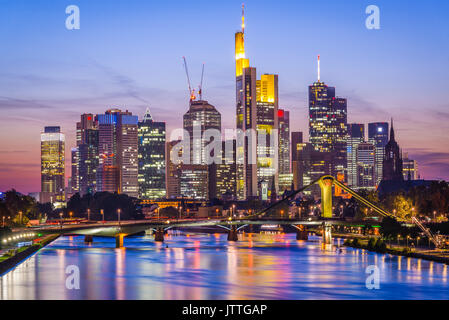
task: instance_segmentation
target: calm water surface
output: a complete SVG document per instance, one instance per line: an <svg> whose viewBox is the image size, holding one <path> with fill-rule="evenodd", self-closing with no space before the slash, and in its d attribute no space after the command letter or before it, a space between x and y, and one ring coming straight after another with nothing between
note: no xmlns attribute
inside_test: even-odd
<svg viewBox="0 0 449 320"><path fill-rule="evenodd" d="M115 249L115 239L94 238L94 245L85 245L82 237L61 237L13 270L0 278L1 299L216 299L449 299L448 267L442 264L416 259L376 254L357 249L345 248L340 254L335 248L323 250L319 238L312 237L309 242L297 242L294 235L244 235L238 243L228 243L225 235L212 235L200 234L194 235L172 234L167 236L164 244L155 243L150 236L127 238L124 249ZM80 271L80 290L70 290L66 288L66 268L71 265L78 266ZM380 290L367 290L365 283L367 278L366 267L376 265L380 270Z"/></svg>

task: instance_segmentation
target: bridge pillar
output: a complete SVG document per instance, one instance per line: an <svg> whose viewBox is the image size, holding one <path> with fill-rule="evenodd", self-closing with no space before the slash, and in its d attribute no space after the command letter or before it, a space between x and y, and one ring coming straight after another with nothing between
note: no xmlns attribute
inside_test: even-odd
<svg viewBox="0 0 449 320"><path fill-rule="evenodd" d="M234 242L238 241L238 234L237 227L233 225L232 227L231 225L231 228L228 233L228 241L232 241Z"/></svg>
<svg viewBox="0 0 449 320"><path fill-rule="evenodd" d="M324 223L323 226L323 230L322 234L323 238L323 243L326 244L332 244L332 226L328 224Z"/></svg>
<svg viewBox="0 0 449 320"><path fill-rule="evenodd" d="M164 229L162 228L157 228L157 229L154 233L155 237L155 241L158 242L164 242Z"/></svg>
<svg viewBox="0 0 449 320"><path fill-rule="evenodd" d="M307 241L308 239L308 232L306 227L302 225L300 225L297 230L296 240Z"/></svg>
<svg viewBox="0 0 449 320"><path fill-rule="evenodd" d="M333 183L334 181L332 177L325 177L319 180L319 185L321 189L321 203L322 217L327 218L332 218L332 189Z"/></svg>
<svg viewBox="0 0 449 320"><path fill-rule="evenodd" d="M115 236L116 242L116 248L122 248L123 246L124 241L123 240L125 236L125 234L119 234Z"/></svg>
<svg viewBox="0 0 449 320"><path fill-rule="evenodd" d="M84 242L89 244L93 243L93 236L91 235L85 235Z"/></svg>

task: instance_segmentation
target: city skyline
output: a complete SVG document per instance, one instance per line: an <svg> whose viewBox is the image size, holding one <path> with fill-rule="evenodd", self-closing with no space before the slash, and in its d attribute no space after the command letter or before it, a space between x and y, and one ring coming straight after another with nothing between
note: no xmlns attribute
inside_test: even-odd
<svg viewBox="0 0 449 320"><path fill-rule="evenodd" d="M58 6L46 8L50 17L43 29L55 27L54 42L49 41L34 57L15 69L10 67L11 62L23 61L23 57L6 56L0 63L4 74L0 102L0 110L5 114L0 121L2 130L0 182L0 191L14 188L23 193L39 191L39 173L40 157L38 137L44 126L59 126L66 135L66 160L70 158L70 149L75 146L75 124L81 113L101 113L110 108L128 109L141 118L149 106L155 121L166 121L168 138L172 129L182 127L182 115L188 106L188 93L181 57L187 55L194 85L198 80L202 61L206 62L206 71L204 96L223 116L223 128L235 128L235 88L233 84L233 32L239 29L238 3L206 5L203 14L217 15L224 10L216 37L224 42L220 48L226 48L225 54L203 50L196 52L188 42L178 41L176 50L170 50L166 68L160 68L154 53L142 53L136 60L149 69L139 70L139 63L129 64L135 53L118 52L110 60L105 54L88 52L85 46L77 49L64 42L73 37L76 44L84 43L90 27L99 34L106 32L92 16L91 10L103 10L96 5L80 1L82 28L72 34L64 28L63 5L57 19ZM337 87L339 95L348 99L348 123L388 122L392 116L395 120L396 137L403 150L419 163L422 178L449 180L448 152L444 144L448 126L444 121L449 115L444 108L443 95L433 85L437 78L442 82L449 65L438 59L427 61L420 55L419 66L412 63L416 53L402 56L379 54L379 48L373 48L374 52L356 53L346 49L330 48L313 42L305 52L297 51L295 59L287 49L291 43L284 42L285 36L274 39L274 48L263 49L266 42L263 36L293 23L293 19L273 25L272 31L262 24L261 8L269 5L257 6L254 2L248 1L245 35L248 55L260 74L269 72L279 74L279 107L290 111L292 131L302 131L308 141L307 87L316 80L316 55L321 53L322 79L327 85ZM348 23L343 18L337 23L338 28L358 28L350 34L353 41L358 41L362 35L373 41L389 40L393 27L398 28L397 22L392 24L390 8L397 15L401 14L397 6L379 1L383 16L382 30L371 31L364 28L364 11L361 5L348 5L338 10L359 19ZM42 57L48 48L59 44L61 52L73 50L53 61ZM358 71L348 63L353 60L356 65L364 59L367 64L364 78L356 78ZM405 64L423 75L413 80L410 74L404 73ZM207 47L215 45L220 41L207 37L200 43ZM23 27L15 34L27 38L31 29ZM157 32L173 36L173 26L165 30L162 25ZM0 23L11 23L21 4L12 7L12 18ZM120 36L124 36L138 26L133 25L121 31ZM438 119L440 126L431 131L426 129ZM118 9L122 2L118 1L106 10ZM447 44L440 43L440 52L449 51ZM308 4L303 7L315 13L316 6ZM66 161L66 176L70 176L70 161ZM284 53L287 57L282 64L275 64ZM9 27L0 34L7 41ZM404 75L399 81L391 76L396 73ZM280 2L279 7L285 9L292 4ZM127 39L137 47L141 45L136 39ZM160 87L152 88L153 80L159 81ZM310 25L300 30L304 32L313 30ZM370 74L373 68L370 64L377 65L378 71ZM405 51L406 45L401 42L397 47ZM427 105L426 112L414 110ZM433 68L431 75L423 72L430 72L434 63L440 68ZM156 11L163 14L163 8L160 4ZM418 54L434 56L421 50ZM397 92L389 97L393 87ZM411 8L415 12L421 4ZM61 26L54 24L61 18ZM156 56L166 52L161 49ZM444 34L448 30L436 30ZM216 63L222 57L221 66ZM114 65L114 59L122 62ZM102 40L103 45L112 43ZM83 57L77 60L76 53ZM438 25L439 19L432 21ZM207 35L212 30L204 30ZM308 41L298 41L303 45ZM403 112L405 104L408 112ZM15 50L24 44L19 43ZM36 11L43 13L40 7ZM149 65L147 59L154 62Z"/></svg>

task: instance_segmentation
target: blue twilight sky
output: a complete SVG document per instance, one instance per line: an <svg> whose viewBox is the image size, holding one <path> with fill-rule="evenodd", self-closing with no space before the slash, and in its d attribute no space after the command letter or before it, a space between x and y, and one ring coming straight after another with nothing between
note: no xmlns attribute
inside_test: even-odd
<svg viewBox="0 0 449 320"><path fill-rule="evenodd" d="M169 130L182 126L182 116L188 107L188 93L182 58L187 57L193 85L199 84L202 62L206 63L204 86L204 97L222 113L224 128L235 128L234 33L240 28L241 1L69 0L0 0L0 190L14 187L23 192L40 191L39 133L45 125L60 125L67 136L67 151L75 144L75 123L82 112L102 113L109 107L116 106L142 116L146 107L150 106L154 119L167 122ZM331 86L336 86L337 95L348 98L349 122L387 121L394 116L398 140L405 152L419 161L422 177L449 179L449 104L448 100L449 66L449 1L373 0L270 1L246 0L246 50L251 66L257 67L258 75L265 73L279 73L280 105L291 112L291 129L307 132L307 86L316 80L316 55L321 54L321 79ZM381 30L368 30L365 26L365 8L372 3L380 8ZM80 8L81 30L68 31L65 27L67 5L76 5Z"/></svg>

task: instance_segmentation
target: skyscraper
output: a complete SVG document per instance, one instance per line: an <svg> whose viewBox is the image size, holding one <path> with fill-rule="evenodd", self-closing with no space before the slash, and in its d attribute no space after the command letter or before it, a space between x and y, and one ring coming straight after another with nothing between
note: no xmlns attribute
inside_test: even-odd
<svg viewBox="0 0 449 320"><path fill-rule="evenodd" d="M388 142L385 148L385 153L383 161L383 180L390 181L403 181L404 177L403 176L403 163L401 151L398 144L395 139L395 134L393 124L393 120L391 120L390 140Z"/></svg>
<svg viewBox="0 0 449 320"><path fill-rule="evenodd" d="M357 177L356 188L361 189L374 189L376 185L375 174L375 146L370 143L361 143L357 145L356 153L357 165Z"/></svg>
<svg viewBox="0 0 449 320"><path fill-rule="evenodd" d="M80 121L76 125L76 148L72 150L72 175L71 179L72 193L80 192L83 196L87 192L86 185L94 186L96 183L96 178L89 178L90 181L86 181L86 177L81 177L79 172L81 163L91 163L98 166L98 155L90 152L88 154L84 152L84 156L91 155L95 158L89 159L85 158L81 159L80 150L80 146L86 143L87 139L91 139L91 131L97 129L96 124L95 117L91 114L82 114ZM83 180L84 188L81 192L81 181ZM96 192L93 188L88 192ZM98 146L94 146L94 148L98 148ZM92 169L96 172L96 168ZM88 169L84 168L85 172ZM98 153L98 150L95 151Z"/></svg>
<svg viewBox="0 0 449 320"><path fill-rule="evenodd" d="M166 138L166 127L165 122L157 122L152 119L149 109L147 109L143 120L138 123L139 150L138 154L139 162L139 173L138 177L139 185L139 197L142 199L155 199L164 198L166 195L166 164L165 158Z"/></svg>
<svg viewBox="0 0 449 320"><path fill-rule="evenodd" d="M244 18L244 12L242 12L242 31L235 34L236 83L236 105L237 129L242 130L245 134L245 138L237 140L237 197L241 200L257 196L257 188L256 137L251 135L256 135L257 123L257 88L256 69L249 66L249 60L245 57L244 34L245 27Z"/></svg>
<svg viewBox="0 0 449 320"><path fill-rule="evenodd" d="M332 154L328 152L323 152L317 151L311 143L299 143L297 146L297 153L295 162L296 164L294 170L295 182L295 189L299 189L310 184L314 181L325 175L329 175L331 171L331 166ZM319 197L320 195L320 187L316 184L303 193Z"/></svg>
<svg viewBox="0 0 449 320"><path fill-rule="evenodd" d="M180 192L182 197L198 200L209 200L209 170L208 166L204 165L183 164L181 173L180 178Z"/></svg>
<svg viewBox="0 0 449 320"><path fill-rule="evenodd" d="M368 123L368 142L373 144L376 149L376 162L375 166L376 166L375 170L376 176L376 185L378 185L382 179L383 175L383 164L385 153L385 148L388 142L388 138L389 124L386 122L379 122L375 123Z"/></svg>
<svg viewBox="0 0 449 320"><path fill-rule="evenodd" d="M176 198L181 196L180 184L181 172L182 163L176 163L172 161L175 157L180 159L182 155L182 150L179 151L178 155L172 155L173 148L181 142L180 140L175 140L166 143L166 194L167 198Z"/></svg>
<svg viewBox="0 0 449 320"><path fill-rule="evenodd" d="M208 138L204 134L206 131L211 129L216 130L221 133L221 115L214 106L205 101L201 100L195 101L190 101L189 110L184 114L183 123L184 130L190 135L183 139L190 138L190 164L202 165L207 164L207 156L206 147L210 142Z"/></svg>
<svg viewBox="0 0 449 320"><path fill-rule="evenodd" d="M45 127L44 131L41 135L41 187L40 202L45 203L50 202L52 203L65 201L65 135L60 131L60 127Z"/></svg>
<svg viewBox="0 0 449 320"><path fill-rule="evenodd" d="M347 178L348 186L352 187L356 187L358 182L357 159L357 146L365 141L365 135L364 124L358 124L354 123L352 124L348 124L348 130L347 153Z"/></svg>
<svg viewBox="0 0 449 320"><path fill-rule="evenodd" d="M209 199L210 192L209 187L213 186L216 184L208 179L215 177L215 173L209 174L210 170L215 170L216 166L211 164L211 158L220 156L221 155L210 154L207 150L207 146L213 141L207 131L215 130L219 138L219 147L221 147L221 115L214 106L203 100L191 100L189 109L183 118L184 130L188 133L189 137L184 137L184 140L190 139L190 163L184 163L181 167L180 186L181 196L187 197L191 197L195 199Z"/></svg>
<svg viewBox="0 0 449 320"><path fill-rule="evenodd" d="M291 156L292 162L293 182L295 190L298 190L303 183L302 178L302 174L300 174L301 171L299 159L299 151L302 149L303 145L303 133L301 132L292 132L291 139Z"/></svg>
<svg viewBox="0 0 449 320"><path fill-rule="evenodd" d="M118 109L109 109L105 114L97 115L99 132L99 166L97 174L97 187L98 191L102 191L123 193L133 197L138 197L138 118L128 111L124 112Z"/></svg>
<svg viewBox="0 0 449 320"><path fill-rule="evenodd" d="M281 193L286 190L290 190L293 180L293 176L291 172L291 154L290 131L290 112L282 109L278 109L279 129L279 188Z"/></svg>
<svg viewBox="0 0 449 320"><path fill-rule="evenodd" d="M98 151L99 133L96 128L85 129L83 140L82 142L78 147L79 163L78 167L79 185L79 191L82 196L89 193L93 195L96 191L97 175L97 171L99 162Z"/></svg>
<svg viewBox="0 0 449 320"><path fill-rule="evenodd" d="M419 180L419 177L418 164L416 160L409 159L407 152L403 160L403 176L405 181L414 180Z"/></svg>
<svg viewBox="0 0 449 320"><path fill-rule="evenodd" d="M258 187L256 192L260 197L262 182L268 183L268 198L272 193L276 193L279 179L279 121L278 117L279 115L278 104L279 100L278 95L278 75L268 74L263 74L260 80L256 80L257 115L256 113L257 143L257 179ZM274 178L274 184L272 182Z"/></svg>
<svg viewBox="0 0 449 320"><path fill-rule="evenodd" d="M222 145L221 164L214 164L210 166L209 175L210 186L209 187L210 197L215 198L224 199L222 198L232 199L236 197L236 164L235 160L236 152L236 140L229 140L227 141L223 141Z"/></svg>
<svg viewBox="0 0 449 320"><path fill-rule="evenodd" d="M78 178L79 172L79 147L75 147L71 149L71 177L69 181L70 182L69 189L69 194L66 196L70 197L75 194L79 192L79 176Z"/></svg>
<svg viewBox="0 0 449 320"><path fill-rule="evenodd" d="M339 98L335 96L335 87L328 87L325 83L320 81L320 69L319 67L320 57L318 57L318 81L309 87L309 134L310 140L316 151L324 153L332 153L331 168L331 173L335 176L340 173L344 173L347 163L347 145L346 141L347 137L347 101L343 98Z"/></svg>

